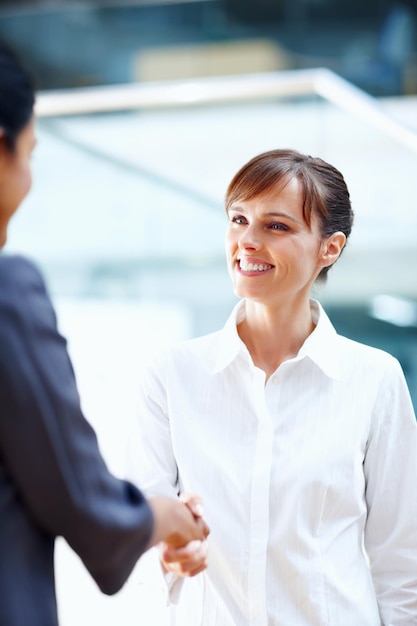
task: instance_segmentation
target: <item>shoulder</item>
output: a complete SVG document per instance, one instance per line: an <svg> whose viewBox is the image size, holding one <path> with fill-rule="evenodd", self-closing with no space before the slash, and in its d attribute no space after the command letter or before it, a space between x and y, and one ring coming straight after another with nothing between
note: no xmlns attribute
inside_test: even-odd
<svg viewBox="0 0 417 626"><path fill-rule="evenodd" d="M169 353L172 360L176 362L193 360L196 361L208 362L217 355L219 345L220 345L222 333L220 330L212 333L204 335L183 341L171 347Z"/></svg>
<svg viewBox="0 0 417 626"><path fill-rule="evenodd" d="M40 271L32 261L22 256L14 255L0 254L0 284L3 289L8 287L13 290L20 287L29 285L34 283L39 284L43 284L43 280Z"/></svg>
<svg viewBox="0 0 417 626"><path fill-rule="evenodd" d="M391 354L379 348L349 338L342 335L338 335L339 345L344 354L359 357L367 362L372 362L391 363L396 360Z"/></svg>
<svg viewBox="0 0 417 626"><path fill-rule="evenodd" d="M163 377L168 374L169 371L173 371L185 373L195 371L199 367L207 368L216 360L221 339L221 331L217 331L212 333L194 338L180 341L165 347L154 353L148 362L147 372L152 376Z"/></svg>
<svg viewBox="0 0 417 626"><path fill-rule="evenodd" d="M373 380L375 384L380 384L386 377L393 378L403 378L403 371L398 359L391 354L379 348L368 345L343 336L338 335L341 359L342 366L345 372L348 371L352 374L353 372L358 379L362 380L362 384L371 384Z"/></svg>
<svg viewBox="0 0 417 626"><path fill-rule="evenodd" d="M3 324L7 320L11 323L17 324L19 320L21 324L24 320L32 322L37 319L43 319L45 323L55 323L55 314L41 273L33 262L21 256L8 255L0 254L0 312Z"/></svg>
<svg viewBox="0 0 417 626"><path fill-rule="evenodd" d="M211 351L214 347L217 348L221 339L222 331L217 331L204 335L189 339L178 344L173 348L173 353L183 354L181 353L200 355Z"/></svg>

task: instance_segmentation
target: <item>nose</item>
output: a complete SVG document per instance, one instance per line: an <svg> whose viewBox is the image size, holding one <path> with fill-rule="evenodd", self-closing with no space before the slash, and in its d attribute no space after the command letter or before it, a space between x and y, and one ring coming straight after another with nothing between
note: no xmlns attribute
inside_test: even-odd
<svg viewBox="0 0 417 626"><path fill-rule="evenodd" d="M261 248L262 244L259 229L253 224L247 225L241 233L238 243L240 250L248 249L257 250Z"/></svg>

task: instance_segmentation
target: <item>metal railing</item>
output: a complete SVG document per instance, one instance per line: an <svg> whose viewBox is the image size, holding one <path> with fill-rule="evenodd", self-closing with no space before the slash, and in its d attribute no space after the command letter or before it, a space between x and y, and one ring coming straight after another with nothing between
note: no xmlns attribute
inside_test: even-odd
<svg viewBox="0 0 417 626"><path fill-rule="evenodd" d="M253 101L269 98L285 98L298 96L317 95L396 140L403 145L417 152L417 132L410 128L390 114L380 101L353 85L330 70L323 68L274 72L158 82L136 83L126 85L71 89L40 92L37 97L36 112L39 117L45 117L146 109L174 108L188 106L199 106L247 101Z"/></svg>

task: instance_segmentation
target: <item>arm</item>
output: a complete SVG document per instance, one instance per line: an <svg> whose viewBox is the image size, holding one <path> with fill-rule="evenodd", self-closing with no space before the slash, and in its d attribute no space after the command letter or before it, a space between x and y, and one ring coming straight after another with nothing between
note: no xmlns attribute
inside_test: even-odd
<svg viewBox="0 0 417 626"><path fill-rule="evenodd" d="M103 591L110 594L116 592L127 578L140 555L150 546L164 538L176 545L204 536L203 529L196 524L190 512L176 501L164 498L154 502L150 507L139 490L126 481L120 481L110 474L100 454L95 433L82 414L74 376L64 340L57 331L55 315L40 275L32 265L21 258L1 258L0 275L0 455L18 497L22 500L29 515L43 531L54 536L62 535L78 554Z"/></svg>
<svg viewBox="0 0 417 626"><path fill-rule="evenodd" d="M181 485L171 436L168 403L166 395L166 357L158 360L145 372L139 392L139 404L138 418L134 424L130 439L128 458L128 475L135 483L140 485L148 495L163 494L175 497L186 503L195 517L203 519L202 501L196 495L181 493ZM167 545L165 541L160 544L158 556L164 572L183 577L193 576L207 568L207 541L193 541L180 549Z"/></svg>
<svg viewBox="0 0 417 626"><path fill-rule="evenodd" d="M394 360L392 366L386 373L374 410L373 423L364 465L366 480L366 496L368 511L365 538L365 545L369 556L371 569L383 624L387 626L409 625L417 619L417 455L417 426L409 393L399 364Z"/></svg>

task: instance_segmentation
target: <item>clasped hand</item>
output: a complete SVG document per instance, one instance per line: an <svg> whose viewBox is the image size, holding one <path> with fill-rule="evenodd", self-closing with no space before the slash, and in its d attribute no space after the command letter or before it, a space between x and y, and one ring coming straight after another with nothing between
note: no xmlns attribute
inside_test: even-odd
<svg viewBox="0 0 417 626"><path fill-rule="evenodd" d="M165 542L160 542L159 547L161 564L166 571L171 572L182 577L192 577L203 571L207 566L208 547L207 538L209 532L208 528L203 519L203 509L201 499L194 494L182 493L179 499L186 504L196 520L205 525L206 531L204 540L193 540L182 547L174 547Z"/></svg>

